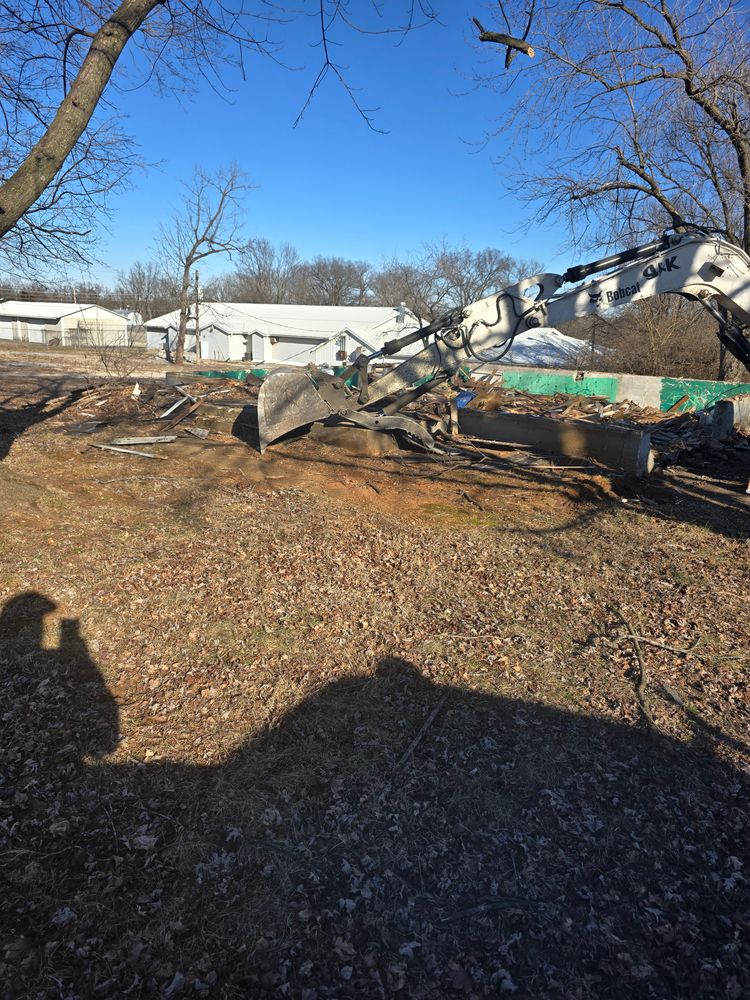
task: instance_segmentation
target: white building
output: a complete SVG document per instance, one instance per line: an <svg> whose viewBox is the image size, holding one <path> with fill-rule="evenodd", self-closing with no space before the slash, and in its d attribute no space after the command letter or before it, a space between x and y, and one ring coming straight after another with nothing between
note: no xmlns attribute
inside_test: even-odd
<svg viewBox="0 0 750 1000"><path fill-rule="evenodd" d="M273 363L305 366L309 363L332 366L350 360L359 352L376 353L388 339L404 335L420 326L418 318L405 307L287 305L283 304L205 303L200 306L199 322L202 360L253 362L258 365ZM146 322L148 348L164 351L170 357L174 352L179 322L179 309ZM195 325L192 317L188 322L185 351L195 353ZM396 360L410 356L423 346L421 342L405 350Z"/></svg>
<svg viewBox="0 0 750 1000"><path fill-rule="evenodd" d="M128 346L128 320L109 309L96 305L56 302L36 302L9 300L0 303L0 339L56 346L82 346L89 345L112 346Z"/></svg>

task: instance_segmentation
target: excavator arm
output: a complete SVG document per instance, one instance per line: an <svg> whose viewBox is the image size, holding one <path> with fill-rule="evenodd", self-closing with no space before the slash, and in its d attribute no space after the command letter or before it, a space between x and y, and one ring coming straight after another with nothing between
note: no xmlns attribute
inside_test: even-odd
<svg viewBox="0 0 750 1000"><path fill-rule="evenodd" d="M669 234L650 243L591 263L569 268L563 275L541 272L443 317L426 327L386 343L381 352L364 358L336 377L315 369L271 374L261 388L258 405L261 450L287 432L318 420L331 421L347 420L364 427L406 431L430 448L431 440L416 422L396 414L403 406L459 370L474 367L509 351L517 334L545 326L557 327L572 320L662 294L676 294L701 303L718 322L717 335L728 350L750 370L750 343L745 332L750 326L750 257L722 237L699 230ZM425 347L372 384L368 380L368 364L377 358L391 356L422 340Z"/></svg>

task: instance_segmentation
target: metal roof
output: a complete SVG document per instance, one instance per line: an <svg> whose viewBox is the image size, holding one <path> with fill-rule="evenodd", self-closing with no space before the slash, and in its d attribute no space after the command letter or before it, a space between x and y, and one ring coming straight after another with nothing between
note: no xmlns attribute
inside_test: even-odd
<svg viewBox="0 0 750 1000"><path fill-rule="evenodd" d="M402 310L398 307L360 306L328 306L240 303L202 303L200 309L200 327L215 325L230 334L257 333L266 336L319 338L324 341L346 327L370 330L375 327L397 328ZM179 320L179 309L146 322L147 329L164 330L177 327ZM418 325L418 321L409 310L405 310L405 322L399 329L406 329ZM192 329L192 317L188 322Z"/></svg>
<svg viewBox="0 0 750 1000"><path fill-rule="evenodd" d="M8 300L0 303L0 318L36 319L49 320L55 322L64 317L76 313L80 313L93 308L98 308L113 315L117 315L105 306L97 306L93 304L57 302L40 302L17 300Z"/></svg>

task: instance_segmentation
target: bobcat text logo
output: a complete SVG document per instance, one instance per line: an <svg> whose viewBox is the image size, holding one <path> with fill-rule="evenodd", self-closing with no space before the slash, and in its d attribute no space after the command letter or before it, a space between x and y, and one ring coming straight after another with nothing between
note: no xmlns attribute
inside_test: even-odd
<svg viewBox="0 0 750 1000"><path fill-rule="evenodd" d="M640 291L640 283L638 282L633 285L617 288L613 291L606 291L606 299L607 303L612 303L634 295Z"/></svg>
<svg viewBox="0 0 750 1000"><path fill-rule="evenodd" d="M676 264L676 255L658 262L658 264L651 264L646 267L643 272L643 277L651 279L655 278L660 274L669 272L675 270L680 269L680 265Z"/></svg>

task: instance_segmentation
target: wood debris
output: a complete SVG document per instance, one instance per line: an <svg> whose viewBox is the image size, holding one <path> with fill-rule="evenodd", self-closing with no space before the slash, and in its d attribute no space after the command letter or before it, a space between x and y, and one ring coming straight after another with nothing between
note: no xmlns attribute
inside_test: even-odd
<svg viewBox="0 0 750 1000"><path fill-rule="evenodd" d="M92 443L90 447L130 455L152 459L156 459L163 458L163 456L157 456L152 453L140 451L130 448L114 446L106 444Z"/></svg>
<svg viewBox="0 0 750 1000"><path fill-rule="evenodd" d="M193 397L190 396L184 393L176 402L169 406L167 410L160 414L159 419L165 419L169 416L179 407Z"/></svg>
<svg viewBox="0 0 750 1000"><path fill-rule="evenodd" d="M710 414L699 415L689 403L689 396L683 396L666 411L628 401L613 402L605 396L591 396L556 393L547 395L533 394L519 389L499 387L490 376L472 379L462 387L475 395L465 404L466 408L489 412L502 412L541 416L561 420L599 423L650 430L652 444L660 465L672 464L684 452L690 452L705 447L709 442L714 443L710 435ZM432 421L445 417L456 403L438 392L425 394L409 409L414 416ZM451 418L451 426L455 425L455 418Z"/></svg>
<svg viewBox="0 0 750 1000"><path fill-rule="evenodd" d="M158 436L128 437L115 439L108 443L112 446L127 446L140 445L144 444L149 445L165 443L171 443L177 439L177 435L160 435Z"/></svg>

